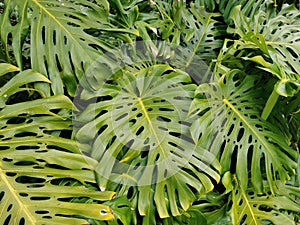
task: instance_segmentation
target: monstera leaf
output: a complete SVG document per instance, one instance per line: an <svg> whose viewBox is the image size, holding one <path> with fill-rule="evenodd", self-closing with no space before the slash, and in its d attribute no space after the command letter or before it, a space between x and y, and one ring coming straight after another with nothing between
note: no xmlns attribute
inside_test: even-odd
<svg viewBox="0 0 300 225"><path fill-rule="evenodd" d="M0 97L1 101L0 112L0 206L0 224L82 224L87 222L86 218L92 218L98 220L112 220L114 216L109 206L101 204L76 203L69 201L76 198L85 198L100 202L112 199L114 192L101 192L90 187L96 186L93 168L96 162L82 155L76 142L59 136L62 133L71 132L71 121L57 112L63 109L70 111L74 105L66 96L55 96L19 103L11 104L11 100L21 91L30 93L34 91L30 86L32 82L49 82L46 77L31 70L16 73L5 85L0 88ZM0 77L7 76L11 72L17 72L18 68L8 64L0 64ZM71 187L68 182L75 185Z"/></svg>
<svg viewBox="0 0 300 225"><path fill-rule="evenodd" d="M257 63L259 68L268 72L278 79L277 83L274 87L273 93L271 94L262 114L262 119L267 119L278 100L279 95L286 97L290 97L296 95L300 89L300 79L299 54L300 50L299 33L299 19L300 14L298 9L291 5L284 5L279 13L272 12L270 9L266 11L262 9L257 15L247 18L242 12L239 6L233 9L231 17L235 23L235 27L227 29L229 32L237 34L242 38L234 42L239 42L240 49L259 49L262 54L248 57L247 52L244 55L243 59Z"/></svg>
<svg viewBox="0 0 300 225"><path fill-rule="evenodd" d="M124 68L119 79L107 80L100 90L95 90L98 101L88 98L87 90L83 90L80 97L90 102L76 118L76 122L79 127L76 136L79 142L91 144L91 148L86 151L91 157L99 162L96 168L99 177L98 182L102 189L116 188L115 183L122 189L137 188L139 214L146 216L150 221L153 214L153 207L156 206L159 216L163 218L168 216L181 214L181 209L186 210L201 192L211 190L213 186L211 179L219 180L218 170L219 166L212 154L195 145L191 139L189 132L190 121L187 115L188 110L194 90L194 85L189 84L190 78L186 73L176 70L165 64L157 64L131 72ZM103 75L99 69L93 77L100 81Z"/></svg>
<svg viewBox="0 0 300 225"><path fill-rule="evenodd" d="M3 11L0 15L0 30L1 42L3 43L8 55L9 43L11 43L15 58L19 67L23 69L22 62L22 47L26 37L29 37L30 43L31 68L43 74L46 74L52 82L52 91L57 94L63 94L65 85L70 95L74 94L77 86L77 78L81 77L86 66L89 65L98 54L97 48L106 49L106 45L98 38L94 37L85 31L93 27L97 28L104 27L108 20L108 4L106 0L88 1L70 1L66 0L58 1L54 0L46 1L35 0L15 1L5 0L2 5ZM49 96L47 85L43 88Z"/></svg>
<svg viewBox="0 0 300 225"><path fill-rule="evenodd" d="M300 209L299 202L297 199L299 195L299 188L292 187L287 185L283 185L281 182L277 182L277 186L279 187L278 193L275 195L264 194L260 195L255 193L255 189L249 188L245 191L241 189L237 180L236 177L229 175L232 178L223 183L228 187L229 182L233 182L230 186L234 184L232 195L232 204L230 213L233 220L233 224L238 224L242 225L247 224L258 224L269 223L277 225L286 224L295 224L295 218L293 214L297 214L299 217L299 211ZM265 188L267 192L269 191L267 185Z"/></svg>
<svg viewBox="0 0 300 225"><path fill-rule="evenodd" d="M260 118L260 111L263 104L263 99L259 98L262 94L260 89L255 88L255 84L259 79L255 76L247 76L243 78L240 70L232 70L226 74L217 82L199 85L195 93L197 98L193 100L191 107L191 112L202 115L192 124L191 130L194 140L199 142L220 158L220 162L222 166L223 172L231 170L235 172L242 190L246 190L248 186L248 179L250 178L255 190L259 193L263 193L263 178L267 178L271 191L276 190L275 180L280 179L283 181L289 180L290 176L295 173L297 152L289 147L287 138L274 126Z"/></svg>

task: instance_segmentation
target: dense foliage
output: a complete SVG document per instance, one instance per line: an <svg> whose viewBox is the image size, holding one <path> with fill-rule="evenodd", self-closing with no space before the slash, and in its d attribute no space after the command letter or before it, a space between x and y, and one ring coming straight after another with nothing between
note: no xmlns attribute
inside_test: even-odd
<svg viewBox="0 0 300 225"><path fill-rule="evenodd" d="M279 224L300 224L300 160L299 156L300 134L300 14L298 1L246 0L197 0L191 1L145 0L0 0L0 224L110 224L179 224Z"/></svg>

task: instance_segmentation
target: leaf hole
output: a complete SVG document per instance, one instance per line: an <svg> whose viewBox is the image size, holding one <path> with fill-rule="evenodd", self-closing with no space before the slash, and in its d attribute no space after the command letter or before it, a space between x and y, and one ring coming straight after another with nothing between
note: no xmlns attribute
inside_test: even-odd
<svg viewBox="0 0 300 225"><path fill-rule="evenodd" d="M1 192L0 193L0 203L3 198L5 194L5 192L3 191Z"/></svg>
<svg viewBox="0 0 300 225"><path fill-rule="evenodd" d="M9 225L10 223L11 215L9 215L5 220L3 224L4 225Z"/></svg>
<svg viewBox="0 0 300 225"><path fill-rule="evenodd" d="M55 54L56 65L59 72L63 72L61 71L63 70L60 62L57 54Z"/></svg>
<svg viewBox="0 0 300 225"><path fill-rule="evenodd" d="M56 30L53 30L53 37L52 35L53 44L56 45Z"/></svg>
<svg viewBox="0 0 300 225"><path fill-rule="evenodd" d="M33 146L21 145L22 146L18 146L17 145L16 150L23 150L34 149L38 149L41 147L37 146Z"/></svg>
<svg viewBox="0 0 300 225"><path fill-rule="evenodd" d="M156 118L158 121L167 122L171 122L171 119L161 116L159 116Z"/></svg>
<svg viewBox="0 0 300 225"><path fill-rule="evenodd" d="M36 163L31 161L20 161L13 164L16 166L27 166L36 165Z"/></svg>
<svg viewBox="0 0 300 225"><path fill-rule="evenodd" d="M150 146L148 145L144 147L142 151L141 156L142 159L148 156L150 148Z"/></svg>
<svg viewBox="0 0 300 225"><path fill-rule="evenodd" d="M244 128L241 128L239 131L237 138L237 142L241 142L240 141L242 138L244 134L244 130L245 132Z"/></svg>
<svg viewBox="0 0 300 225"><path fill-rule="evenodd" d="M173 112L174 110L175 109L165 108L159 108L160 111Z"/></svg>
<svg viewBox="0 0 300 225"><path fill-rule="evenodd" d="M136 133L137 136L141 134L144 130L144 128L145 127L141 126Z"/></svg>
<svg viewBox="0 0 300 225"><path fill-rule="evenodd" d="M23 192L19 193L20 196L25 197L30 196L26 193Z"/></svg>
<svg viewBox="0 0 300 225"><path fill-rule="evenodd" d="M22 117L12 117L14 118L9 118L11 119L7 120L6 124L21 124L25 122L26 120L26 118Z"/></svg>
<svg viewBox="0 0 300 225"><path fill-rule="evenodd" d="M247 214L245 214L242 218L240 224L242 224L246 221L247 217ZM246 225L246 224L245 223L245 225Z"/></svg>
<svg viewBox="0 0 300 225"><path fill-rule="evenodd" d="M22 133L15 134L14 137L33 137L37 136L37 134L32 132L20 132Z"/></svg>
<svg viewBox="0 0 300 225"><path fill-rule="evenodd" d="M12 162L14 160L9 158L4 157L3 159L2 157L2 160L8 162Z"/></svg>
<svg viewBox="0 0 300 225"><path fill-rule="evenodd" d="M123 114L116 119L115 121L118 121L126 117L127 115L128 117L128 113L124 113L126 114Z"/></svg>
<svg viewBox="0 0 300 225"><path fill-rule="evenodd" d="M52 219L52 217L50 216L44 216L41 218L48 219Z"/></svg>
<svg viewBox="0 0 300 225"><path fill-rule="evenodd" d="M29 176L21 176L17 178L14 180L18 183L24 183L28 184L35 183L44 183L46 180L42 178L35 177Z"/></svg>
<svg viewBox="0 0 300 225"><path fill-rule="evenodd" d="M98 135L102 134L108 127L107 123L106 125L102 126L101 127L97 132Z"/></svg>
<svg viewBox="0 0 300 225"><path fill-rule="evenodd" d="M14 204L10 204L7 208L7 212L8 212L12 209L13 205Z"/></svg>
<svg viewBox="0 0 300 225"><path fill-rule="evenodd" d="M46 29L44 25L42 28L42 33L41 31L43 44L44 46L46 42L45 32L45 28Z"/></svg>
<svg viewBox="0 0 300 225"><path fill-rule="evenodd" d="M168 131L168 129L164 127L159 126L158 128L161 130L166 131Z"/></svg>
<svg viewBox="0 0 300 225"><path fill-rule="evenodd" d="M25 225L25 219L22 217L18 225Z"/></svg>
<svg viewBox="0 0 300 225"><path fill-rule="evenodd" d="M17 173L11 172L6 172L6 175L10 177L13 177L17 175Z"/></svg>

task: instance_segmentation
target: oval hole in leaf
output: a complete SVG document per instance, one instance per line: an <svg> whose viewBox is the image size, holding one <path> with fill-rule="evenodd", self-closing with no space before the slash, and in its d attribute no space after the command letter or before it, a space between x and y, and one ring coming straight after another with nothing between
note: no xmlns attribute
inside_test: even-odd
<svg viewBox="0 0 300 225"><path fill-rule="evenodd" d="M6 175L10 177L13 177L17 175L17 173L10 172L6 172Z"/></svg>
<svg viewBox="0 0 300 225"><path fill-rule="evenodd" d="M31 199L29 200L38 201L42 201L51 199L51 197L47 196L34 196L29 198Z"/></svg>
<svg viewBox="0 0 300 225"><path fill-rule="evenodd" d="M7 208L7 212L8 212L12 209L13 205L14 204L10 204Z"/></svg>
<svg viewBox="0 0 300 225"><path fill-rule="evenodd" d="M35 177L25 176L21 176L15 179L15 181L19 183L29 183L27 184L34 183L44 183L46 180L42 178Z"/></svg>
<svg viewBox="0 0 300 225"><path fill-rule="evenodd" d="M29 161L21 161L14 163L14 165L19 166L23 166L36 165L37 163Z"/></svg>
<svg viewBox="0 0 300 225"><path fill-rule="evenodd" d="M4 222L4 224L2 225L9 225L10 223L9 224L11 217L11 215L9 215Z"/></svg>
<svg viewBox="0 0 300 225"><path fill-rule="evenodd" d="M19 225L25 225L25 219L22 217L19 223Z"/></svg>
<svg viewBox="0 0 300 225"><path fill-rule="evenodd" d="M3 190L0 194L0 203L3 198L5 194L5 192Z"/></svg>
<svg viewBox="0 0 300 225"><path fill-rule="evenodd" d="M36 214L48 214L49 212L50 211L40 210L39 211L35 211Z"/></svg>
<svg viewBox="0 0 300 225"><path fill-rule="evenodd" d="M18 194L23 197L27 197L29 195L26 193L22 192Z"/></svg>

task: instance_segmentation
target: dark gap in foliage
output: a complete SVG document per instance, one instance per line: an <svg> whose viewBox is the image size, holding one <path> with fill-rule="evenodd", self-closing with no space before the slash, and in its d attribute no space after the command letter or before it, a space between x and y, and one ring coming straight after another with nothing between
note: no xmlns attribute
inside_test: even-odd
<svg viewBox="0 0 300 225"><path fill-rule="evenodd" d="M5 162L12 162L14 160L6 157L4 157L1 159Z"/></svg>
<svg viewBox="0 0 300 225"><path fill-rule="evenodd" d="M52 219L52 217L50 216L44 216L41 218L46 219Z"/></svg>
<svg viewBox="0 0 300 225"><path fill-rule="evenodd" d="M49 168L57 169L64 170L72 170L68 168L60 165L54 164L46 164L45 166Z"/></svg>
<svg viewBox="0 0 300 225"><path fill-rule="evenodd" d="M9 225L10 224L11 216L12 215L8 215L6 219L5 220L3 225Z"/></svg>
<svg viewBox="0 0 300 225"><path fill-rule="evenodd" d="M171 122L171 119L161 116L157 116L159 117L155 118L159 121L164 122Z"/></svg>
<svg viewBox="0 0 300 225"><path fill-rule="evenodd" d="M0 151L3 150L7 150L11 148L8 146L0 146ZM8 159L6 158L1 159L5 161L4 159ZM4 140L3 138L2 141Z"/></svg>
<svg viewBox="0 0 300 225"><path fill-rule="evenodd" d="M75 68L72 58L71 52L69 50L68 53L68 58L71 65L72 71L76 72L74 71L76 71Z"/></svg>
<svg viewBox="0 0 300 225"><path fill-rule="evenodd" d="M20 132L22 133L15 134L14 137L33 137L37 136L37 134L32 132Z"/></svg>
<svg viewBox="0 0 300 225"><path fill-rule="evenodd" d="M5 194L5 192L3 191L1 192L0 193L0 203L3 198Z"/></svg>
<svg viewBox="0 0 300 225"><path fill-rule="evenodd" d="M53 185L64 186L79 186L83 185L80 181L74 178L55 178L57 179L53 179L49 182Z"/></svg>
<svg viewBox="0 0 300 225"><path fill-rule="evenodd" d="M107 95L103 96L97 97L96 102L98 102L109 101L113 99L114 98L110 95ZM107 110L102 110L105 111Z"/></svg>
<svg viewBox="0 0 300 225"><path fill-rule="evenodd" d="M104 132L108 127L108 126L106 123L105 125L100 127L100 130L99 128L97 132L98 136Z"/></svg>
<svg viewBox="0 0 300 225"><path fill-rule="evenodd" d="M14 165L19 166L24 166L37 165L37 163L30 161L21 161L14 163Z"/></svg>
<svg viewBox="0 0 300 225"><path fill-rule="evenodd" d="M18 194L22 197L25 197L30 196L28 195L30 194L26 193L21 192L21 193Z"/></svg>
<svg viewBox="0 0 300 225"><path fill-rule="evenodd" d="M72 153L73 152L69 150L65 148L64 148L54 145L47 145L46 148L50 150L52 149L61 151L66 152Z"/></svg>
<svg viewBox="0 0 300 225"><path fill-rule="evenodd" d="M141 154L141 158L144 159L144 158L148 157L149 151L150 151L150 147L151 146L147 145L142 149L141 153L142 152Z"/></svg>
<svg viewBox="0 0 300 225"><path fill-rule="evenodd" d="M19 17L18 13L16 9L14 9L10 12L9 21L10 19L10 23L13 27L14 26L19 22Z"/></svg>
<svg viewBox="0 0 300 225"><path fill-rule="evenodd" d="M46 29L44 25L42 28L42 37L43 45L45 45L46 41Z"/></svg>
<svg viewBox="0 0 300 225"><path fill-rule="evenodd" d="M38 201L42 201L49 200L52 198L48 196L33 196L29 198L31 199L29 200Z"/></svg>
<svg viewBox="0 0 300 225"><path fill-rule="evenodd" d="M17 173L11 172L6 172L5 174L10 177L13 177L17 175Z"/></svg>
<svg viewBox="0 0 300 225"><path fill-rule="evenodd" d="M18 183L30 184L39 183L44 183L46 180L42 178L35 177L29 176L20 176L14 180Z"/></svg>
<svg viewBox="0 0 300 225"><path fill-rule="evenodd" d="M145 129L143 126L141 126L136 133L137 136L141 134Z"/></svg>
<svg viewBox="0 0 300 225"><path fill-rule="evenodd" d="M26 118L22 117L14 117L9 119L8 119L6 123L7 124L21 124L25 122L26 120Z"/></svg>
<svg viewBox="0 0 300 225"><path fill-rule="evenodd" d="M58 56L59 55L55 54L55 59L57 68L59 72L62 72L63 70L62 66L58 58Z"/></svg>
<svg viewBox="0 0 300 225"><path fill-rule="evenodd" d="M236 168L237 156L239 147L236 145L235 144L234 149L232 153L231 159L230 170L231 173L234 174L238 168Z"/></svg>
<svg viewBox="0 0 300 225"><path fill-rule="evenodd" d="M43 210L38 210L34 212L37 214L49 214L49 211Z"/></svg>

